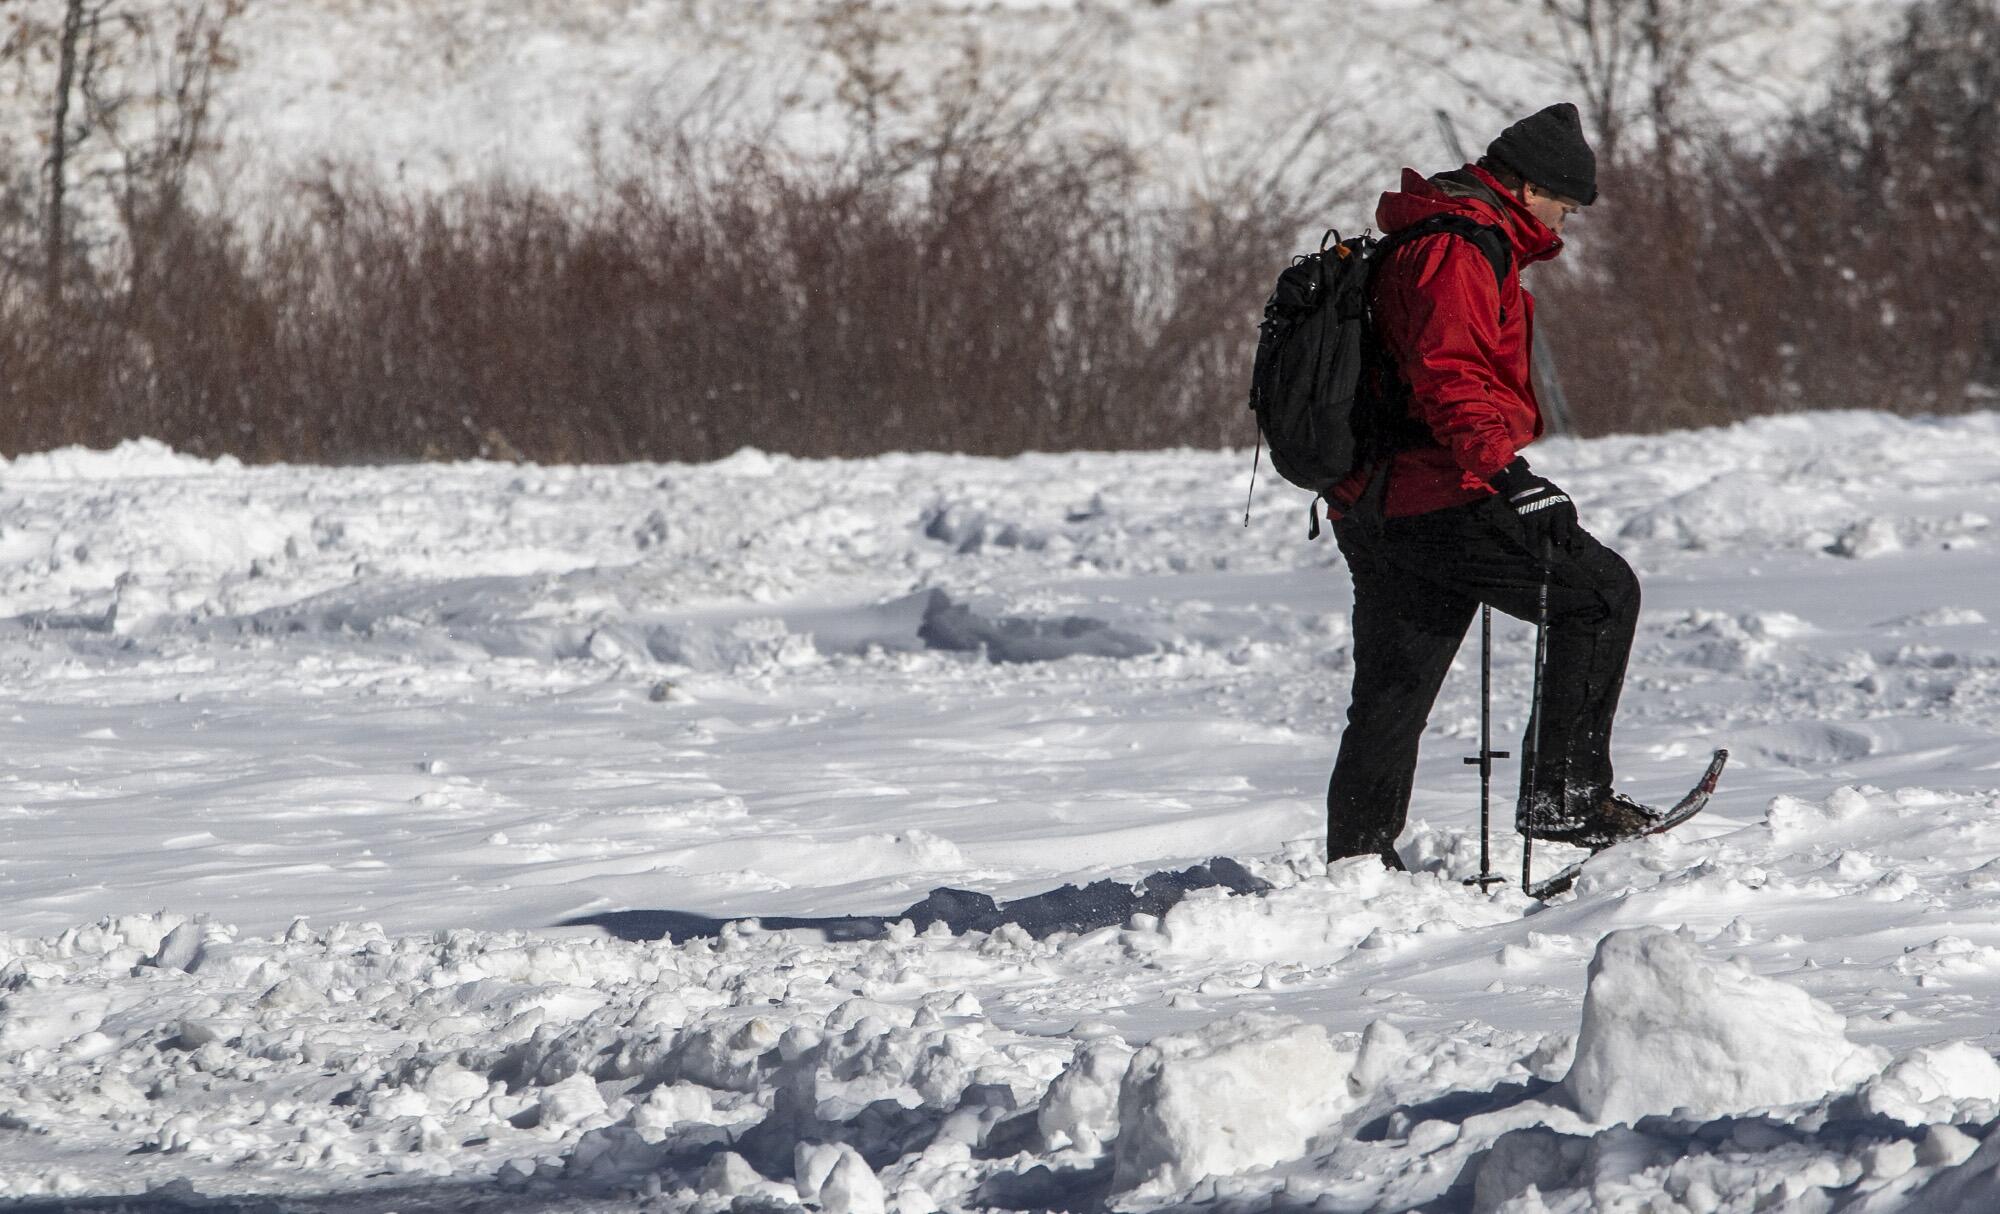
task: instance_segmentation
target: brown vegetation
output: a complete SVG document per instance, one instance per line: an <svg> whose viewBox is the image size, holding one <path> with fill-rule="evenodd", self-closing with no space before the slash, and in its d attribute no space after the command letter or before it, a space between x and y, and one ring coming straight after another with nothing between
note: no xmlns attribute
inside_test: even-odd
<svg viewBox="0 0 2000 1214"><path fill-rule="evenodd" d="M818 457L925 448L997 455L1032 449L1242 445L1252 440L1244 390L1261 300L1283 259L1324 216L1365 219L1366 203L1327 190L1328 173L1236 181L1208 196L1159 201L1125 147L1050 138L1038 121L1049 99L978 104L973 90L920 140L864 140L840 162L786 160L753 143L728 151L688 132L662 134L655 164L580 198L499 184L416 200L346 175L302 185L296 207L255 229L187 206L182 191L134 181L120 194L118 264L76 259L60 292L42 289L32 208L0 207L0 275L0 449L10 452L149 435L195 453L327 462L487 456L555 461L714 458L745 445ZM1830 102L1756 150L1679 140L1676 155L1607 165L1603 201L1580 227L1577 257L1535 274L1578 421L1590 433L1707 424L1778 410L1849 405L1936 412L1991 401L2000 370L2000 220L1995 214L1995 14L1983 0L1932 0L1899 35L1852 59ZM1308 126L1297 163L1338 168L1322 127Z"/></svg>
<svg viewBox="0 0 2000 1214"><path fill-rule="evenodd" d="M2000 10L1988 0L1933 0L1912 8L1901 29L1843 59L1827 103L1798 117L1760 149L1713 145L1700 157L1630 160L1606 172L1602 201L1579 227L1579 258L1538 285L1545 312L1561 343L1564 377L1580 419L1590 431L1639 431L1720 423L1758 414L1806 409L1872 408L1931 414L1995 406L2000 387L2000 116L1989 100L2000 93Z"/></svg>
<svg viewBox="0 0 2000 1214"><path fill-rule="evenodd" d="M1274 255L1330 205L1323 171L1245 179L1209 197L1146 202L1147 183L1127 148L1046 138L1056 97L965 85L922 138L883 139L870 122L843 159L790 160L752 143L715 147L712 114L692 113L650 139L655 163L580 198L502 184L413 199L345 173L302 185L295 209L253 231L185 205L182 193L137 183L124 193L122 262L74 267L61 292L0 289L0 449L13 451L147 434L190 452L270 460L348 461L490 456L554 461L713 458L747 445L817 457L927 448L1002 455L1027 449L1242 443L1255 433L1244 406L1243 362ZM1324 126L1287 134L1323 154Z"/></svg>

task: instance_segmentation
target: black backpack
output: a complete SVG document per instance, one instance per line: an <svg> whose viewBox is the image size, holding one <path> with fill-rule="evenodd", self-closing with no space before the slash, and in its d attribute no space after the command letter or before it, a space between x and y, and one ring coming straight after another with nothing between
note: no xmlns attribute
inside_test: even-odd
<svg viewBox="0 0 2000 1214"><path fill-rule="evenodd" d="M1375 337L1371 289L1374 272L1390 251L1405 241L1441 231L1472 241L1490 263L1501 285L1511 264L1510 246L1501 230L1460 215L1439 215L1379 238L1366 234L1345 241L1329 230L1318 252L1297 256L1281 274L1263 312L1249 401L1275 468L1288 482L1313 492L1311 537L1318 535L1318 500L1349 475L1383 455L1424 441L1427 432L1407 413L1408 388Z"/></svg>

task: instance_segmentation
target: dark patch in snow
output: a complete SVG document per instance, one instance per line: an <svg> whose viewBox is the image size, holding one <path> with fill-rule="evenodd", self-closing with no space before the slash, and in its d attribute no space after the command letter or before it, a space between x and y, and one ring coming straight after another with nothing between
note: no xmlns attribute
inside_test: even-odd
<svg viewBox="0 0 2000 1214"><path fill-rule="evenodd" d="M1002 523L991 520L984 511L952 505L938 505L927 511L922 520L925 537L947 545L962 554L975 554L987 547L1020 549L1028 551L1041 551L1047 547L1048 538L1041 533L1012 523Z"/></svg>
<svg viewBox="0 0 2000 1214"><path fill-rule="evenodd" d="M1076 656L1129 658L1157 651L1158 645L1149 639L1114 628L1104 621L1082 616L1048 618L985 616L952 601L941 591L932 590L917 636L931 649L984 653L994 663L1018 663L1046 661Z"/></svg>
<svg viewBox="0 0 2000 1214"><path fill-rule="evenodd" d="M1860 1155L1871 1147L1897 1141L1920 1143L1927 1129L1859 1111L1850 1095L1830 1100L1823 1116L1796 1123L1766 1115L1723 1116L1704 1121L1657 1115L1587 1134L1565 1133L1541 1125L1504 1132L1489 1148L1469 1158L1452 1190L1475 1211L1494 1210L1534 1188L1549 1202L1587 1192L1605 1179L1663 1167L1690 1157L1718 1154L1765 1176L1799 1168L1815 1160ZM1865 1204L1868 1210L1918 1210L1957 1214L1991 1210L2000 1185L1994 1182L1994 1152L1982 1150L1961 1164L1947 1167L1895 1204ZM1864 1196L1846 1185L1828 1192L1849 1196L1836 1209ZM1977 1138L1981 1128L1964 1126Z"/></svg>
<svg viewBox="0 0 2000 1214"><path fill-rule="evenodd" d="M1459 1125L1470 1118L1498 1111L1531 1099L1538 1099L1556 1085L1547 1080L1531 1080L1524 1083L1503 1083L1486 1092L1451 1092L1433 1100L1405 1107L1362 1125L1355 1133L1356 1140L1366 1142L1384 1141L1401 1135L1409 1126L1432 1120Z"/></svg>
<svg viewBox="0 0 2000 1214"><path fill-rule="evenodd" d="M882 937L890 920L879 916L851 917L751 917L724 919L684 911L640 909L608 912L564 920L558 926L598 926L619 939L630 941L668 940L675 943L718 937L729 923L752 924L767 931L812 930L822 932L829 941L871 940Z"/></svg>
<svg viewBox="0 0 2000 1214"><path fill-rule="evenodd" d="M1108 1156L1093 1168L1058 1171L1040 1162L1020 1173L999 1173L986 1178L974 1191L973 1199L978 1207L1018 1211L1092 1211L1102 1209L1110 1193L1114 1161Z"/></svg>
<svg viewBox="0 0 2000 1214"><path fill-rule="evenodd" d="M1235 894L1263 893L1271 887L1231 858L1219 857L1187 869L1150 874L1134 887L1103 880L1082 888L1072 885L1000 904L989 895L941 886L900 914L887 916L797 917L744 917L732 920L675 910L629 910L605 912L563 920L558 926L596 926L627 942L666 939L676 943L718 936L729 923L752 924L767 931L804 930L821 931L830 942L881 938L891 924L908 918L920 931L941 922L955 934L990 931L1006 923L1017 924L1038 940L1062 932L1081 932L1122 925L1138 914L1162 916L1192 890L1221 887Z"/></svg>

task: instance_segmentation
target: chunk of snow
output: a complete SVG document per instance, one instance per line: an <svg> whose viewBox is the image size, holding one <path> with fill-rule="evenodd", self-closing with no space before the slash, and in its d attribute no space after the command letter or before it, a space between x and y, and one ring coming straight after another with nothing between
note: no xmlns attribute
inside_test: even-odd
<svg viewBox="0 0 2000 1214"><path fill-rule="evenodd" d="M1939 1167L1951 1167L1963 1162L1976 1152L1980 1143L1953 1125L1933 1125L1928 1127L1918 1145L1917 1162L1926 1166Z"/></svg>
<svg viewBox="0 0 2000 1214"><path fill-rule="evenodd" d="M1879 518L1869 518L1854 523L1844 530L1826 550L1831 554L1852 559L1866 559L1902 550L1904 545L1893 523Z"/></svg>
<svg viewBox="0 0 2000 1214"><path fill-rule="evenodd" d="M886 1193L877 1177L857 1151L847 1143L800 1143L795 1151L795 1184L802 1200L817 1204L827 1214L883 1214L886 1208Z"/></svg>
<svg viewBox="0 0 2000 1214"><path fill-rule="evenodd" d="M1378 1020L1370 1023L1364 1032L1359 1053L1348 1080L1349 1092L1358 1099L1364 1098L1385 1080L1410 1054L1411 1048L1406 1034L1387 1021Z"/></svg>
<svg viewBox="0 0 2000 1214"><path fill-rule="evenodd" d="M597 1128L580 1136L564 1165L565 1178L596 1183L613 1183L643 1176L656 1170L667 1153L665 1149L649 1142L632 1126L621 1124Z"/></svg>
<svg viewBox="0 0 2000 1214"><path fill-rule="evenodd" d="M1352 1104L1347 1084L1356 1056L1337 1047L1325 1028L1260 1013L1244 1013L1193 1031L1159 1038L1135 1054L1121 1087L1113 1189L1165 1194L1184 1189L1208 1175L1225 1175L1298 1157L1312 1139Z"/></svg>
<svg viewBox="0 0 2000 1214"><path fill-rule="evenodd" d="M1891 1065L1859 1093L1864 1111L1887 1116L1913 1126L1955 1120L1953 1115L1963 1101L2000 1102L2000 1064L1987 1052L1967 1042L1957 1042L1931 1047L1919 1047ZM1991 1112L1980 1120L1991 1120Z"/></svg>
<svg viewBox="0 0 2000 1214"><path fill-rule="evenodd" d="M695 1084L669 1084L654 1088L632 1112L631 1121L634 1127L642 1131L660 1132L685 1122L707 1122L715 1119L716 1110L713 1095L709 1089Z"/></svg>
<svg viewBox="0 0 2000 1214"><path fill-rule="evenodd" d="M1037 1112L1037 1126L1044 1143L1054 1150L1066 1146L1088 1155L1100 1155L1119 1132L1119 1088L1134 1052L1117 1038L1105 1038L1083 1043L1070 1063L1051 1084Z"/></svg>
<svg viewBox="0 0 2000 1214"><path fill-rule="evenodd" d="M1885 1052L1848 1041L1842 1016L1796 987L1705 958L1690 941L1657 927L1613 931L1601 940L1590 968L1576 1058L1561 1087L1581 1113L1595 1122L1610 1123L1684 1109L1711 1116L1812 1100L1862 1082L1882 1068Z"/></svg>
<svg viewBox="0 0 2000 1214"><path fill-rule="evenodd" d="M538 1103L542 1125L556 1127L574 1126L605 1113L607 1106L598 1088L588 1075L579 1072L543 1090Z"/></svg>
<svg viewBox="0 0 2000 1214"><path fill-rule="evenodd" d="M722 1197L735 1197L789 1199L795 1194L790 1186L780 1186L764 1179L743 1156L734 1152L724 1152L711 1158L703 1169L699 1183L704 1191Z"/></svg>
<svg viewBox="0 0 2000 1214"><path fill-rule="evenodd" d="M462 1108L487 1094L489 1083L484 1075L451 1062L445 1062L432 1069L418 1087L430 1099L447 1107Z"/></svg>
<svg viewBox="0 0 2000 1214"><path fill-rule="evenodd" d="M149 961L151 965L163 969L191 970L199 963L203 949L205 930L201 923L191 920L180 923L168 932Z"/></svg>

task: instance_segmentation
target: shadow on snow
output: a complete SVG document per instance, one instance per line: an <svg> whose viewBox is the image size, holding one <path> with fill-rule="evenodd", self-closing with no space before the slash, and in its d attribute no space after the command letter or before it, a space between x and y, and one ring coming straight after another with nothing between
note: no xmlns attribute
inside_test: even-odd
<svg viewBox="0 0 2000 1214"><path fill-rule="evenodd" d="M675 943L718 936L732 922L768 931L809 930L821 932L829 942L882 938L893 923L908 919L920 932L941 923L954 934L989 931L1014 923L1038 940L1063 932L1082 932L1123 925L1136 914L1163 915L1192 890L1221 887L1235 894L1266 892L1271 887L1231 858L1217 858L1187 869L1149 874L1134 886L1105 880L1082 887L1072 885L1003 903L984 893L941 887L899 914L878 916L716 918L686 911L637 909L597 913L560 921L559 926L596 926L625 941L668 940Z"/></svg>

